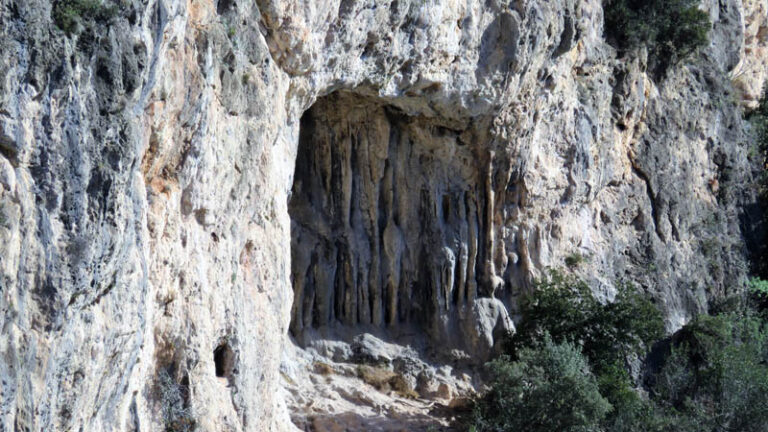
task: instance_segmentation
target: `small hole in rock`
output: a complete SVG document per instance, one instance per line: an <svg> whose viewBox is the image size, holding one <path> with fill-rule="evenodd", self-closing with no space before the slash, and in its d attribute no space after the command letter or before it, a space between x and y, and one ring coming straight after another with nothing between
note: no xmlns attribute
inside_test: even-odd
<svg viewBox="0 0 768 432"><path fill-rule="evenodd" d="M231 378L234 368L234 360L235 358L234 353L227 343L223 343L217 347L214 351L215 372L217 377Z"/></svg>
<svg viewBox="0 0 768 432"><path fill-rule="evenodd" d="M217 6L217 14L222 15L230 11L235 5L235 0L219 0Z"/></svg>

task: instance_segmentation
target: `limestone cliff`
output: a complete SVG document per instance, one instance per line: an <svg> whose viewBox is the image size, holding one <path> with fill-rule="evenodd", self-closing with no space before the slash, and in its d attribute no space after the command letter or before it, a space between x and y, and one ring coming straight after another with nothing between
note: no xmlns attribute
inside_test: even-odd
<svg viewBox="0 0 768 432"><path fill-rule="evenodd" d="M766 76L767 0L703 0L713 25L709 45L661 79L648 75L644 51L620 57L604 38L601 0L511 1L348 0L303 2L292 0L105 0L82 7L72 26L62 25L62 4L89 4L85 1L0 0L0 430L148 431L187 421L206 431L289 430L293 427L280 388L302 349L321 337L414 332L458 358L481 359L492 350L497 332L511 328L517 299L546 268L580 260L573 269L609 298L616 280L631 280L659 302L671 331L737 288L745 276L744 210L754 199L749 129L741 109L755 105Z"/></svg>

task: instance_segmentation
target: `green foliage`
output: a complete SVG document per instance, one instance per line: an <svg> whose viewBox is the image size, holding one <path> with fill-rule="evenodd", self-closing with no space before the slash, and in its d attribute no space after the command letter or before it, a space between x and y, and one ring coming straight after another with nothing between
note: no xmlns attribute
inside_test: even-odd
<svg viewBox="0 0 768 432"><path fill-rule="evenodd" d="M569 268L577 267L581 264L586 261L586 257L585 256L578 253L574 253L569 255L565 258L565 263Z"/></svg>
<svg viewBox="0 0 768 432"><path fill-rule="evenodd" d="M669 338L659 342L651 357L631 374L627 365L634 359L643 358L644 351L662 336L660 314L652 304L629 287L621 287L614 301L606 304L597 301L585 283L571 276L554 273L538 284L536 291L522 302L523 320L510 348L514 357L502 357L491 362L491 390L477 403L472 424L476 431L563 430L627 432L737 432L745 431L768 432L768 336L768 320L750 310L699 316ZM768 299L768 281L752 279L749 290L756 306ZM643 383L634 377L646 376L647 395L640 390Z"/></svg>
<svg viewBox="0 0 768 432"><path fill-rule="evenodd" d="M755 127L762 129L768 128L768 86L758 106L755 110L751 111L747 114L747 119L753 123ZM767 142L761 140L763 144L768 144Z"/></svg>
<svg viewBox="0 0 768 432"><path fill-rule="evenodd" d="M572 276L566 276L557 272L551 272L548 278L538 282L532 294L522 301L523 320L512 340L512 352L518 347L531 347L547 332L557 342L569 341L578 344L597 371L615 363L630 354L639 352L662 335L663 325L661 314L653 304L628 285L621 285L613 302L602 304L593 295L586 283Z"/></svg>
<svg viewBox="0 0 768 432"><path fill-rule="evenodd" d="M73 33L81 26L88 22L97 21L107 21L113 18L117 13L117 7L105 5L102 0L59 0L54 6L52 10L52 17L59 28L69 34Z"/></svg>
<svg viewBox="0 0 768 432"><path fill-rule="evenodd" d="M651 401L644 398L635 390L630 376L625 367L619 362L604 368L602 375L598 376L599 392L610 402L613 408L603 423L604 429L614 432L628 432L643 431L648 432L663 431L668 422Z"/></svg>
<svg viewBox="0 0 768 432"><path fill-rule="evenodd" d="M595 298L587 284L575 277L552 271L548 277L538 282L532 294L522 300L523 320L516 335L509 341L508 350L513 357L503 357L492 362L492 390L481 400L475 412L475 426L478 431L545 430L610 430L614 431L661 430L665 422L658 417L653 404L639 396L624 365L628 357L640 354L664 333L661 315L654 305L628 285L620 286L614 301L603 304ZM601 408L587 415L571 404L580 397ZM563 418L580 418L580 423L551 423ZM558 406L546 406L542 401L548 399ZM550 375L535 371L542 366ZM595 371L597 378L590 374L590 370Z"/></svg>
<svg viewBox="0 0 768 432"><path fill-rule="evenodd" d="M528 348L521 350L517 361L510 361L508 357L502 357L488 364L493 383L491 389L476 407L472 426L477 432L504 431L519 431L537 432L562 431L584 432L600 430L596 427L611 408L610 404L600 395L596 379L590 372L586 360L577 347L569 342L556 344L546 335L543 344L535 348Z"/></svg>
<svg viewBox="0 0 768 432"><path fill-rule="evenodd" d="M716 316L701 316L677 333L670 353L667 357L664 365L656 375L653 390L656 402L667 411L675 413L676 429L683 431L768 431L768 380L768 333L765 322L754 315L729 313Z"/></svg>
<svg viewBox="0 0 768 432"><path fill-rule="evenodd" d="M756 277L749 279L748 286L748 293L753 306L756 310L764 314L768 313L768 280L764 280Z"/></svg>
<svg viewBox="0 0 768 432"><path fill-rule="evenodd" d="M532 293L522 299L521 311L523 318L513 339L513 347L530 347L543 338L544 333L549 333L554 340L560 342L565 340L581 343L581 332L599 307L599 303L595 300L587 284L573 276L567 276L559 272L551 272L546 278L536 282Z"/></svg>
<svg viewBox="0 0 768 432"><path fill-rule="evenodd" d="M649 61L655 72L663 73L667 67L676 64L707 43L707 35L711 25L707 13L698 9L699 0L604 0L605 29L606 35L620 51L626 51L645 45L649 52Z"/></svg>

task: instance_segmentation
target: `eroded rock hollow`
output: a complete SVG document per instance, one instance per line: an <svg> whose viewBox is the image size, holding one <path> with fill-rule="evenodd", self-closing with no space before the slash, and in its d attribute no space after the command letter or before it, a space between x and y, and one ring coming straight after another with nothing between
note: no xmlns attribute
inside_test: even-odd
<svg viewBox="0 0 768 432"><path fill-rule="evenodd" d="M367 325L378 327L416 326L427 331L435 342L446 342L454 348L477 349L484 341L486 352L492 340L491 330L510 330L512 325L502 302L494 300L487 265L492 226L488 218L492 168L490 163L488 125L483 119L461 122L406 115L402 110L368 97L341 92L319 99L302 118L297 161L289 207L292 227L292 278L294 290L291 331L300 338L306 328ZM478 328L478 315L485 315L494 310L493 322L483 321Z"/></svg>

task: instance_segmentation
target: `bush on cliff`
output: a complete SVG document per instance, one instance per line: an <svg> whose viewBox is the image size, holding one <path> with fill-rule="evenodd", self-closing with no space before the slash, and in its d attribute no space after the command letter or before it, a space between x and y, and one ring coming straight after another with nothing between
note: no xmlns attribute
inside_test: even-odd
<svg viewBox="0 0 768 432"><path fill-rule="evenodd" d="M537 430L538 425L544 425L542 430L597 431L607 429L618 431L657 430L656 413L652 405L637 394L625 366L627 358L642 355L650 344L664 334L661 315L653 304L629 286L621 286L613 302L603 303L594 297L587 284L573 276L567 276L559 272L553 272L537 283L531 295L523 299L521 312L523 319L516 334L507 343L507 349L511 356L500 358L491 363L491 389L476 406L473 426L479 431ZM575 408L570 403L581 398L593 404L587 413ZM538 364L554 371L547 375L537 375L535 368ZM555 401L556 406L543 406L538 399ZM533 374L533 378L525 380L522 371Z"/></svg>
<svg viewBox="0 0 768 432"><path fill-rule="evenodd" d="M676 430L721 432L730 431L768 431L768 425L765 421L768 417L768 331L765 321L748 312L698 317L674 335L663 365L653 376L653 383L650 388L654 400L662 410L675 413Z"/></svg>
<svg viewBox="0 0 768 432"><path fill-rule="evenodd" d="M75 32L79 26L83 25L87 22L96 21L105 21L114 17L118 9L114 6L108 6L101 0L59 0L55 4L52 10L52 16L58 27L68 34Z"/></svg>
<svg viewBox="0 0 768 432"><path fill-rule="evenodd" d="M522 347L531 347L547 332L556 343L571 342L579 345L595 369L599 371L630 355L639 352L663 335L663 324L660 312L652 303L629 285L620 285L613 302L602 303L595 298L586 283L574 277L551 271L547 278L537 282L532 294L523 299L521 312L523 320L511 341L511 353Z"/></svg>
<svg viewBox="0 0 768 432"><path fill-rule="evenodd" d="M757 277L752 277L748 283L748 300L757 313L761 314L764 319L768 320L768 280L764 280Z"/></svg>
<svg viewBox="0 0 768 432"><path fill-rule="evenodd" d="M524 321L520 326L521 332L510 341L513 357L504 356L491 362L490 391L478 401L471 424L477 431L556 430L630 432L687 432L768 431L768 352L768 322L765 317L749 309L712 316L700 315L670 337L657 341L651 356L644 355L653 338L661 338L659 316L653 305L631 290L619 294L613 303L603 304L595 300L584 283L574 278L556 274L537 286L537 292L523 305ZM753 295L763 298L763 284L753 283ZM573 406L577 402L586 404L587 408Z"/></svg>
<svg viewBox="0 0 768 432"><path fill-rule="evenodd" d="M698 8L699 0L604 0L604 22L606 37L619 51L628 51L641 46L647 47L649 54L649 68L658 74L663 74L666 69L682 60L707 43L707 35L711 25L708 14Z"/></svg>

